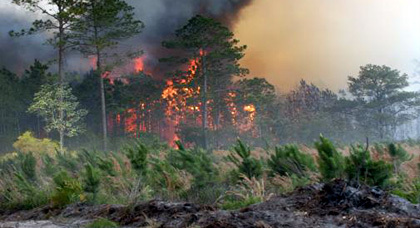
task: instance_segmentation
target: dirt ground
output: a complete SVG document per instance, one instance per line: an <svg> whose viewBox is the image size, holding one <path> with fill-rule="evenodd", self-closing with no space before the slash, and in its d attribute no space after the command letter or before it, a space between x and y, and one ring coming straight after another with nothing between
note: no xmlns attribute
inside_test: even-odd
<svg viewBox="0 0 420 228"><path fill-rule="evenodd" d="M376 188L362 187L358 189L348 186L343 180L337 180L329 184L317 184L299 189L288 195L273 197L268 201L235 211L224 211L211 206L199 205L187 203L172 203L156 200L130 207L118 205L109 205L89 206L81 204L73 205L64 209L54 209L46 207L30 211L25 211L9 214L3 214L0 218L0 227L8 227L3 225L15 221L49 221L53 219L63 221L87 221L101 217L107 218L119 223L125 227L206 227L210 228L235 227L255 227L259 228L278 227L297 227L301 228L312 227L420 227L420 205L414 205L403 199L386 193ZM53 227L81 227L74 224L50 226ZM32 226L8 226L12 227L34 227Z"/></svg>

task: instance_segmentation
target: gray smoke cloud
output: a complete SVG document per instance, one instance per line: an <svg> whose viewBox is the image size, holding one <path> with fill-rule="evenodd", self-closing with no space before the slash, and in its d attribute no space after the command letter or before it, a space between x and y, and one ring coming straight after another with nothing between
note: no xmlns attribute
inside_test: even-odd
<svg viewBox="0 0 420 228"><path fill-rule="evenodd" d="M184 24L192 17L199 14L215 18L228 26L232 26L236 21L241 10L252 2L252 0L126 0L129 4L135 7L136 17L145 23L146 27L142 34L124 43L123 45L130 48L138 48L145 51L145 62L147 67L154 68L149 71L156 71L158 60L164 52L161 47L161 42L171 36L175 30ZM12 4L10 0L1 0L0 5L0 67L3 66L15 72L21 72L31 64L35 58L45 61L51 60L55 56L55 52L49 47L43 44L45 36L41 35L18 38L12 38L7 34L11 30L17 30L30 27L31 21L40 16L27 11ZM70 53L67 58L66 62L68 70L77 71L81 71L89 69L88 61L81 56L75 53Z"/></svg>

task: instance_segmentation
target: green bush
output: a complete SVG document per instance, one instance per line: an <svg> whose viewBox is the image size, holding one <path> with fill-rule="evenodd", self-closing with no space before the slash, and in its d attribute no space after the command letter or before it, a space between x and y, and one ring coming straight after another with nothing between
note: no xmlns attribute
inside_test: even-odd
<svg viewBox="0 0 420 228"><path fill-rule="evenodd" d="M260 177L263 173L263 169L261 161L256 159L255 158L251 156L251 150L247 145L243 144L241 140L237 140L237 144L233 149L234 151L227 157L229 161L231 161L237 168L236 172L240 173L238 174L243 174L249 178L256 177Z"/></svg>
<svg viewBox="0 0 420 228"><path fill-rule="evenodd" d="M57 151L56 158L58 165L65 169L74 173L75 172L79 169L80 162L79 161L75 155L70 152L66 151L60 152L61 151Z"/></svg>
<svg viewBox="0 0 420 228"><path fill-rule="evenodd" d="M156 191L161 195L171 197L169 198L174 199L180 196L185 196L186 192L190 189L191 185L191 178L187 175L187 172L178 169L171 165L168 160L163 160L156 158L150 159L151 167L147 176L146 182Z"/></svg>
<svg viewBox="0 0 420 228"><path fill-rule="evenodd" d="M405 186L401 188L394 189L391 193L406 199L411 202L411 203L416 204L420 203L420 179L417 179L412 182L414 183L410 183Z"/></svg>
<svg viewBox="0 0 420 228"><path fill-rule="evenodd" d="M83 178L83 189L86 193L90 193L92 196L91 202L95 203L96 201L99 190L101 177L99 171L93 167L90 163L89 163L85 165L85 170Z"/></svg>
<svg viewBox="0 0 420 228"><path fill-rule="evenodd" d="M407 161L410 161L413 157L413 155L411 155L400 145L395 145L394 143L390 143L388 146L388 152L392 159L393 163L394 170L395 174L399 174L401 164Z"/></svg>
<svg viewBox="0 0 420 228"><path fill-rule="evenodd" d="M6 209L21 210L27 210L39 207L48 204L48 193L43 189L39 186L34 185L34 183L27 180L24 174L20 172L15 172L13 174L8 172L9 178L11 179L1 179L0 182L1 187L0 198L0 208ZM3 178L4 176L0 177Z"/></svg>
<svg viewBox="0 0 420 228"><path fill-rule="evenodd" d="M193 189L202 188L207 186L215 182L217 178L218 172L214 164L213 160L207 152L201 149L185 149L181 143L182 142L177 141L176 143L178 146L178 150L172 151L169 155L168 159L171 165L180 170L184 170L191 174L194 178Z"/></svg>
<svg viewBox="0 0 420 228"><path fill-rule="evenodd" d="M345 162L346 166L345 171L348 180L354 183L360 184L360 183L382 187L385 187L389 180L392 176L392 166L384 161L376 161L372 160L369 150L366 149L359 145L360 146L352 146L349 156L345 158Z"/></svg>
<svg viewBox="0 0 420 228"><path fill-rule="evenodd" d="M83 199L83 190L81 184L77 179L70 177L68 173L64 171L62 171L54 177L53 180L55 184L56 185L55 190L51 198L52 200L53 205L57 207L63 207L69 204L74 203Z"/></svg>
<svg viewBox="0 0 420 228"><path fill-rule="evenodd" d="M30 151L27 153L18 153L17 162L18 160L19 168L28 180L32 181L36 181L37 175L36 168L37 164L37 160Z"/></svg>
<svg viewBox="0 0 420 228"><path fill-rule="evenodd" d="M306 176L308 171L316 171L316 168L314 160L312 156L308 154L305 154L300 151L297 146L293 145L288 145L281 147L275 147L275 154L272 154L270 158L267 160L267 164L270 169L270 171L273 176L276 174L283 176L288 175L295 175L299 177L302 177Z"/></svg>
<svg viewBox="0 0 420 228"><path fill-rule="evenodd" d="M134 169L140 174L145 174L147 171L148 160L147 160L149 152L148 148L143 144L139 142L136 142L133 146L127 147L125 149L126 154L130 161L133 168Z"/></svg>
<svg viewBox="0 0 420 228"><path fill-rule="evenodd" d="M328 181L335 178L339 178L343 177L344 167L344 160L342 154L336 150L334 146L331 141L321 135L320 138L320 142L315 142L315 146L318 152L319 157L318 160L319 170L324 180Z"/></svg>
<svg viewBox="0 0 420 228"><path fill-rule="evenodd" d="M20 152L27 153L31 152L35 154L36 156L44 154L53 155L54 155L59 148L59 144L47 138L41 139L35 138L31 132L28 131L18 137L18 139L13 145L13 146L16 150Z"/></svg>
<svg viewBox="0 0 420 228"><path fill-rule="evenodd" d="M86 226L86 228L118 228L119 226L118 224L109 220L105 218L99 218L94 221Z"/></svg>

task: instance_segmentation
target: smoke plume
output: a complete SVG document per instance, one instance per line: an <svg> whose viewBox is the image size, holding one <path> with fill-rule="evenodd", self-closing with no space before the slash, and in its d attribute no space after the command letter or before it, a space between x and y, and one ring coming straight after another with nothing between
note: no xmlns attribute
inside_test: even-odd
<svg viewBox="0 0 420 228"><path fill-rule="evenodd" d="M153 68L157 67L158 58L164 52L161 47L161 42L171 36L175 30L187 22L188 19L198 14L212 17L222 22L228 26L232 26L236 21L241 10L252 2L252 0L180 0L176 1L172 0L126 0L129 4L135 7L136 18L145 23L146 27L142 34L124 43L122 48L133 48L145 50L145 58L146 66ZM20 73L32 63L36 57L42 61L48 61L54 58L55 54L54 50L46 45L43 45L45 39L44 35L40 35L20 38L12 38L7 34L11 30L19 30L23 28L29 28L33 20L40 17L40 15L36 15L11 3L11 0L3 0L0 4L0 67L3 66L12 71ZM72 71L81 71L90 69L89 62L77 53L71 53L67 56L66 63L67 70ZM156 69L148 69L152 71Z"/></svg>

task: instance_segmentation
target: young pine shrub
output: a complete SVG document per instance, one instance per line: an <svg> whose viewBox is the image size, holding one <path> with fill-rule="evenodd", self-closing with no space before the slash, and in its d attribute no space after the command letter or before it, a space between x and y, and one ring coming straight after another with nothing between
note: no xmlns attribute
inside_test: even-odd
<svg viewBox="0 0 420 228"><path fill-rule="evenodd" d="M17 167L27 179L33 182L36 181L37 177L37 169L36 171L37 164L37 160L34 155L30 152L26 153L19 152L16 160L18 163L18 167Z"/></svg>
<svg viewBox="0 0 420 228"><path fill-rule="evenodd" d="M85 170L83 174L83 189L84 191L92 196L90 199L88 198L89 202L96 203L98 192L99 194L100 185L100 181L101 177L100 172L89 163L85 165Z"/></svg>
<svg viewBox="0 0 420 228"><path fill-rule="evenodd" d="M271 155L269 159L267 160L267 164L270 169L270 174L273 176L277 174L281 176L295 175L298 177L303 177L307 176L309 171L315 172L317 168L316 168L314 160L312 156L308 154L302 153L296 145L287 145L282 147L275 147L275 153Z"/></svg>
<svg viewBox="0 0 420 228"><path fill-rule="evenodd" d="M57 207L63 207L69 204L74 203L80 201L84 199L83 190L81 183L77 179L70 177L68 173L64 171L59 172L53 179L56 186L53 194L51 198L53 205Z"/></svg>
<svg viewBox="0 0 420 228"><path fill-rule="evenodd" d="M61 152L57 150L56 155L56 159L59 166L71 172L74 172L79 169L79 161L78 161L76 156L70 152L66 151L63 151Z"/></svg>
<svg viewBox="0 0 420 228"><path fill-rule="evenodd" d="M342 154L338 152L330 140L326 138L321 135L320 138L320 142L315 142L315 146L318 152L319 157L318 160L319 170L322 176L322 180L329 181L335 178L339 178L343 177L344 169L344 160Z"/></svg>
<svg viewBox="0 0 420 228"><path fill-rule="evenodd" d="M251 178L255 177L258 178L262 176L263 172L263 167L261 161L256 159L251 155L251 151L250 147L245 145L241 140L237 140L237 144L233 149L234 151L227 157L229 161L233 163L237 168L236 172L238 176L243 173L246 177Z"/></svg>
<svg viewBox="0 0 420 228"><path fill-rule="evenodd" d="M43 174L50 177L57 173L59 168L56 163L54 158L47 154L45 154L41 156L42 165L43 163L42 170Z"/></svg>
<svg viewBox="0 0 420 228"><path fill-rule="evenodd" d="M413 155L411 155L400 145L395 145L394 143L390 143L388 146L388 152L392 159L394 171L394 173L398 175L400 172L400 170L401 164L407 161L410 161L413 157Z"/></svg>
<svg viewBox="0 0 420 228"><path fill-rule="evenodd" d="M204 188L216 182L217 180L218 172L214 164L213 160L210 156L209 153L201 149L185 149L181 142L177 141L178 150L172 151L169 155L168 159L171 165L176 168L180 170L184 170L191 174L194 177L192 189L199 189Z"/></svg>
<svg viewBox="0 0 420 228"><path fill-rule="evenodd" d="M360 146L352 146L349 156L345 158L346 169L345 170L346 176L350 182L357 183L355 184L360 185L361 183L374 186L385 187L389 180L392 176L392 166L384 161L374 161L371 157L369 150L366 149L359 145Z"/></svg>
<svg viewBox="0 0 420 228"><path fill-rule="evenodd" d="M48 204L48 194L46 190L41 186L37 186L32 182L28 180L23 173L19 171L20 172L8 172L2 173L2 176L0 178L0 208L4 209L23 210L27 210L35 208L44 205Z"/></svg>
<svg viewBox="0 0 420 228"><path fill-rule="evenodd" d="M135 142L134 146L126 147L125 150L126 154L130 161L133 169L135 169L138 174L145 175L147 172L148 159L149 151L147 147L143 144L139 142Z"/></svg>

